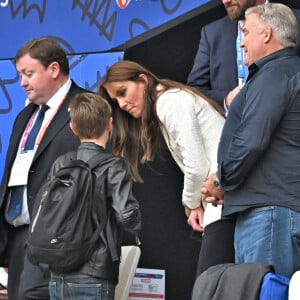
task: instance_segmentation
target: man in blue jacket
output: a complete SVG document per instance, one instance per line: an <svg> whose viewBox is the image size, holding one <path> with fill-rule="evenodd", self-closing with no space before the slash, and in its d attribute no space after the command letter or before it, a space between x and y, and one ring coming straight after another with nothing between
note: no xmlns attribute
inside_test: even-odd
<svg viewBox="0 0 300 300"><path fill-rule="evenodd" d="M290 277L295 271L300 269L300 174L299 170L300 164L300 60L295 51L298 25L292 10L282 4L272 3L249 8L246 12L246 21L243 29L244 37L241 43L245 53L245 61L249 66L249 75L247 81L230 106L220 141L218 153L218 171L216 175L211 175L204 184L202 191L205 195L207 201L219 204L224 203L223 216L233 215L237 216L234 239L235 247L235 263L247 263L256 262L270 264L274 266L276 273Z"/></svg>

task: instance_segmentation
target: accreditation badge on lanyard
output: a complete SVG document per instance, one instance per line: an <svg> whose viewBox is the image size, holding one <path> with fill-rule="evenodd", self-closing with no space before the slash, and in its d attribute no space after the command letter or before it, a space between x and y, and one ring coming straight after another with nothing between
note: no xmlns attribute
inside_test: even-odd
<svg viewBox="0 0 300 300"><path fill-rule="evenodd" d="M66 94L62 99L58 106L55 110L52 115L47 122L41 129L38 135L36 143L34 149L25 151L24 150L28 136L35 120L35 115L30 120L24 133L21 141L20 150L18 153L13 165L8 185L9 186L27 185L29 171L34 157L38 147L40 143L43 138L46 131L52 120L66 98Z"/></svg>
<svg viewBox="0 0 300 300"><path fill-rule="evenodd" d="M26 128L21 140L20 149L17 154L13 165L12 168L8 185L9 186L27 185L28 173L36 151L37 147L35 145L34 149L25 151L24 150L27 140L34 123L36 117L38 113L36 112L31 118Z"/></svg>
<svg viewBox="0 0 300 300"><path fill-rule="evenodd" d="M8 185L9 186L27 185L28 175L29 170L35 154L36 150L37 149L33 149L33 150L24 151L22 150L18 153L12 168L10 178Z"/></svg>

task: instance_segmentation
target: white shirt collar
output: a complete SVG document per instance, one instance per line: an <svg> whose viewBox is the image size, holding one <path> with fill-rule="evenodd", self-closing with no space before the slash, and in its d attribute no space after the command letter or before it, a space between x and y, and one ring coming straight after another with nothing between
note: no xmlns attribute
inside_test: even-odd
<svg viewBox="0 0 300 300"><path fill-rule="evenodd" d="M47 101L47 105L51 108L49 109L55 109L59 106L61 102L65 97L69 91L72 83L71 79L69 78L67 82Z"/></svg>

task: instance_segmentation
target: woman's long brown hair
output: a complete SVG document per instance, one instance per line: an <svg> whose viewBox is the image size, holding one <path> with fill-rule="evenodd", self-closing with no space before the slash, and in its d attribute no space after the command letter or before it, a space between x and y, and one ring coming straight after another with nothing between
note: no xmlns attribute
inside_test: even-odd
<svg viewBox="0 0 300 300"><path fill-rule="evenodd" d="M113 115L113 129L111 139L111 147L114 154L124 157L129 161L134 180L138 182L143 182L138 170L138 165L139 157L141 156L140 162L143 163L150 161L165 147L165 142L161 131L160 124L156 111L156 102L159 95L165 91L174 88L184 90L192 94L200 95L203 99L211 104L220 114L224 116L224 111L216 103L194 88L185 85L178 82L166 79L160 79L148 70L139 64L131 61L124 60L114 64L108 69L106 74L98 87L98 94L108 100L112 107ZM121 109L115 99L111 99L106 90L106 85L113 82L131 81L135 82L142 81L140 74L146 74L148 81L145 92L145 103L141 118L137 119ZM161 89L156 89L159 84Z"/></svg>

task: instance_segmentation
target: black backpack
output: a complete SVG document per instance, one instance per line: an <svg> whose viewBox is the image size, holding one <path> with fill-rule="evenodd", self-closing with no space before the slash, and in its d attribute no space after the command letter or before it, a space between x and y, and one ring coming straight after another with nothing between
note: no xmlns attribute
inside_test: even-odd
<svg viewBox="0 0 300 300"><path fill-rule="evenodd" d="M33 209L32 220L29 229L29 235L27 243L27 254L30 262L44 269L62 273L76 270L91 258L97 239L107 223L108 215L106 212L106 207L104 204L100 225L97 217L97 213L94 207L94 201L100 201L95 193L95 176L92 169L111 159L113 156L107 153L98 154L86 162L76 159L77 152L75 151L65 155L66 161L63 167L56 171L54 175L48 178L38 191Z"/></svg>

